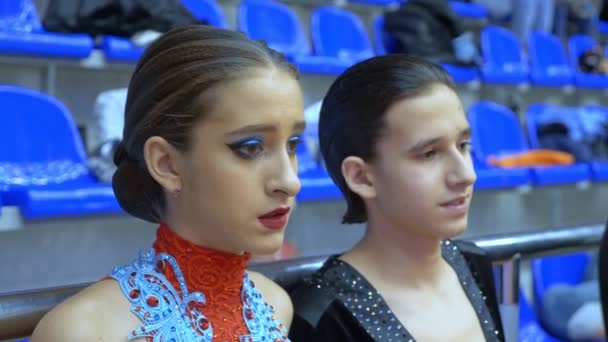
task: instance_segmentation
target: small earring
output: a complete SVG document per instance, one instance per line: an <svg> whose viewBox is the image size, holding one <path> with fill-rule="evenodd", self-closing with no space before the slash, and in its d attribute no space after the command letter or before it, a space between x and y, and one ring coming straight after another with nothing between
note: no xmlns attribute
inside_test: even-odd
<svg viewBox="0 0 608 342"><path fill-rule="evenodd" d="M181 192L181 190L180 189L176 189L172 192L172 196L175 198L178 198Z"/></svg>

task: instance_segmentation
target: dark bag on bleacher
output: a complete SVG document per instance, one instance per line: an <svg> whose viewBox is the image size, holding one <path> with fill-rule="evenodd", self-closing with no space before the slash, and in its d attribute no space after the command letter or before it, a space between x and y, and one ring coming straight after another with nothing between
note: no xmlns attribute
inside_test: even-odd
<svg viewBox="0 0 608 342"><path fill-rule="evenodd" d="M423 57L437 63L464 64L454 55L453 43L454 39L460 36L465 32L464 28L458 21L447 0L411 0L400 6L398 10L385 13L384 29L396 40L395 53L405 53Z"/></svg>
<svg viewBox="0 0 608 342"><path fill-rule="evenodd" d="M581 142L574 141L570 136L568 127L563 122L550 122L538 126L537 131L540 147L544 149L555 150L565 152L573 155L576 161L581 163L593 161L593 155L589 146Z"/></svg>
<svg viewBox="0 0 608 342"><path fill-rule="evenodd" d="M67 33L86 33L94 36L101 35L113 35L131 38L137 32L149 30L160 32L166 32L173 28L193 24L207 24L194 17L187 8L182 5L179 0L50 0L42 23L47 31Z"/></svg>

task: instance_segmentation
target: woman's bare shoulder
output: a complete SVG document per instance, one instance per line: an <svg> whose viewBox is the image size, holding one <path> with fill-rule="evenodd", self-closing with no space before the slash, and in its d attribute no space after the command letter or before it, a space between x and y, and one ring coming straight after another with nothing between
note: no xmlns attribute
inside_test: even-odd
<svg viewBox="0 0 608 342"><path fill-rule="evenodd" d="M130 310L130 304L121 291L117 282L111 278L91 285L54 308L44 316L37 326L30 340L32 342L38 342L43 341L48 342L81 341L126 341L128 336L141 322Z"/></svg>
<svg viewBox="0 0 608 342"><path fill-rule="evenodd" d="M290 327L293 316L293 305L289 296L284 289L273 281L262 274L252 271L248 271L250 279L254 282L256 287L260 292L266 302L274 308L275 314L283 325L288 328Z"/></svg>

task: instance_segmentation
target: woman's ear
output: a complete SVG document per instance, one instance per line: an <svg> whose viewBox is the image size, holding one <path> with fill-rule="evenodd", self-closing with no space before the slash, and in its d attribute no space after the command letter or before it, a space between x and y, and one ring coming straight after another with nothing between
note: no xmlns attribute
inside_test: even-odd
<svg viewBox="0 0 608 342"><path fill-rule="evenodd" d="M173 193L181 191L182 187L182 178L179 171L179 152L169 143L164 138L157 136L153 136L147 140L144 146L144 157L149 174L169 193Z"/></svg>
<svg viewBox="0 0 608 342"><path fill-rule="evenodd" d="M367 163L361 158L353 156L349 156L343 160L341 167L341 171L347 185L350 189L352 191L364 199L370 199L376 197L376 191L374 185L373 176Z"/></svg>

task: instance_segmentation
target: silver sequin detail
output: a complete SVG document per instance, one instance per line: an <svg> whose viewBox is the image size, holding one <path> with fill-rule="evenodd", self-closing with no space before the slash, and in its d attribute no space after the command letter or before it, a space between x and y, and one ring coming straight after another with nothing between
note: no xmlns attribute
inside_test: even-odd
<svg viewBox="0 0 608 342"><path fill-rule="evenodd" d="M322 284L325 289L333 292L351 312L374 341L381 342L387 341L392 342L416 342L413 337L394 315L382 297L371 284L349 265L336 257L332 257L325 263L323 275L313 278L313 284L320 289ZM478 286L467 264L456 243L447 240L442 243L442 253L444 258L454 269L480 321L484 335L487 341L502 341L492 319L486 304L486 297Z"/></svg>

